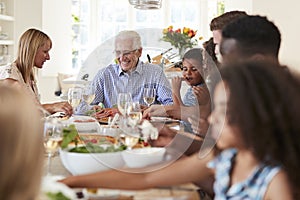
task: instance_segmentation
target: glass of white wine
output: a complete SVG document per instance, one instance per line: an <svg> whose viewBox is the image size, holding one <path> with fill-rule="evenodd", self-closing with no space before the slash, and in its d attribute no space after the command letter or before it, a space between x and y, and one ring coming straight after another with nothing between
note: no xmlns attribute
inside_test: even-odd
<svg viewBox="0 0 300 200"><path fill-rule="evenodd" d="M135 129L137 125L141 122L142 118L142 114L141 109L139 102L127 102L125 106L126 110L127 122L131 127Z"/></svg>
<svg viewBox="0 0 300 200"><path fill-rule="evenodd" d="M153 104L155 100L156 92L155 88L147 87L145 87L143 91L143 99L145 103L146 103L148 107L152 105L150 104Z"/></svg>
<svg viewBox="0 0 300 200"><path fill-rule="evenodd" d="M50 169L51 171L51 159L55 154L60 146L63 138L63 124L58 121L54 118L49 118L45 120L44 125L44 145L45 151L47 154L48 159L47 168L47 174L49 175L51 174Z"/></svg>
<svg viewBox="0 0 300 200"><path fill-rule="evenodd" d="M76 109L80 103L82 98L83 90L83 89L79 87L75 87L73 88L69 88L68 93L68 101L72 107L75 113Z"/></svg>
<svg viewBox="0 0 300 200"><path fill-rule="evenodd" d="M88 105L92 103L95 97L95 91L94 87L90 84L88 84L84 86L82 95L83 99Z"/></svg>
<svg viewBox="0 0 300 200"><path fill-rule="evenodd" d="M121 113L124 118L126 115L126 109L125 107L127 103L131 103L132 101L132 97L130 93L120 93L118 94L117 103L119 112Z"/></svg>

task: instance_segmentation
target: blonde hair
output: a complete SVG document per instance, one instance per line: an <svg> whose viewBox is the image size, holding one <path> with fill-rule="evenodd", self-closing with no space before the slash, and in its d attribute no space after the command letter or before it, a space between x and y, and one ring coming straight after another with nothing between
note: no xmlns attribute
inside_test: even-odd
<svg viewBox="0 0 300 200"><path fill-rule="evenodd" d="M22 75L25 82L25 83L29 83L31 81L35 81L34 74L34 63L36 55L38 48L42 46L49 40L52 47L52 43L50 37L46 34L39 30L31 28L24 32L20 38L18 48L18 54L17 58L15 62Z"/></svg>
<svg viewBox="0 0 300 200"><path fill-rule="evenodd" d="M10 200L21 199L27 200L36 198L39 192L41 179L43 172L44 151L43 146L43 128L41 119L35 104L33 102L27 93L22 92L21 88L16 85L6 84L1 81L0 84L0 135L1 141L0 150L1 154L0 159L1 166L0 171L0 199Z"/></svg>

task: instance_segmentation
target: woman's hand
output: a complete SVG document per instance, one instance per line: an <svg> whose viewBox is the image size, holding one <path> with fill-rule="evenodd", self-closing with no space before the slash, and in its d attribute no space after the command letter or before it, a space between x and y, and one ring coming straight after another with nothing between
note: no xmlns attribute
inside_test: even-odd
<svg viewBox="0 0 300 200"><path fill-rule="evenodd" d="M44 104L42 105L44 109L48 111L48 112L52 114L58 112L64 112L66 115L71 116L73 114L73 110L72 106L67 102L65 101L63 102L59 102L48 104Z"/></svg>

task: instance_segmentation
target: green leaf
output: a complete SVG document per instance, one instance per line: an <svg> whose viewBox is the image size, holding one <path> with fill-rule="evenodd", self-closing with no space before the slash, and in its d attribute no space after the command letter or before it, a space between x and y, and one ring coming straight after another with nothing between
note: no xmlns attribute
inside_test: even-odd
<svg viewBox="0 0 300 200"><path fill-rule="evenodd" d="M65 149L64 148L68 147L68 146L71 142L75 142L76 146L78 141L77 142L77 139L76 139L78 135L78 132L74 124L72 124L67 127L63 129L63 138L61 146L61 148Z"/></svg>
<svg viewBox="0 0 300 200"><path fill-rule="evenodd" d="M46 193L46 194L49 199L50 200L71 200L71 199L67 197L61 192L59 192L55 193L50 192Z"/></svg>

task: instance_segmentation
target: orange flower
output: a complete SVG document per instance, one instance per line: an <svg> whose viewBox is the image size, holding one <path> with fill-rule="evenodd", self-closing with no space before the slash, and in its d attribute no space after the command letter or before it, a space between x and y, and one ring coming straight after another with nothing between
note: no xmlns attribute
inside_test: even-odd
<svg viewBox="0 0 300 200"><path fill-rule="evenodd" d="M196 45L198 44L198 43L197 39L194 38L197 32L197 31L187 27L179 28L174 31L173 30L173 26L169 26L168 28L164 29L163 30L163 36L161 40L168 42L170 42L172 46L176 47L174 48L182 49L191 48Z"/></svg>
<svg viewBox="0 0 300 200"><path fill-rule="evenodd" d="M181 29L180 28L175 31L177 33L181 33Z"/></svg>

